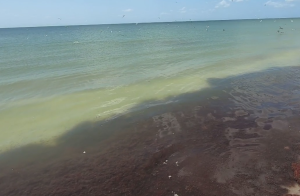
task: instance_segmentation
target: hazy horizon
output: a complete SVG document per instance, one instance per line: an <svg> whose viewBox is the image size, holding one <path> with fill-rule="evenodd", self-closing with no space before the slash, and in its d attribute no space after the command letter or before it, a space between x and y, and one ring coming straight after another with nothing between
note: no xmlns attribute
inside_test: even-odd
<svg viewBox="0 0 300 196"><path fill-rule="evenodd" d="M94 24L88 24L62 25L44 26L30 26L12 27L0 27L0 29L5 29L22 28L31 28L50 27L61 27L80 26L89 26L108 25L121 25L138 24L142 24L161 23L174 23L179 22L177 23L188 22L204 22L223 21L228 21L247 20L268 20L277 19L275 20L282 19L296 19L300 18L300 17L288 17L286 18L252 18L234 19L227 19L221 20L223 19L217 20L199 20L179 21L171 21L159 22L161 21L155 22L149 22L131 23L112 23Z"/></svg>
<svg viewBox="0 0 300 196"><path fill-rule="evenodd" d="M205 21L226 20L237 20L277 18L296 18L300 17L299 9L300 1L296 0L270 0L266 1L252 0L224 0L202 1L191 0L183 1L178 0L170 1L146 0L142 1L136 0L120 1L116 0L108 1L103 1L89 0L85 1L79 0L72 1L68 0L63 1L53 0L38 1L34 0L22 1L20 0L2 1L0 12L0 28L34 27L55 26L93 25L108 24L152 23L163 22Z"/></svg>

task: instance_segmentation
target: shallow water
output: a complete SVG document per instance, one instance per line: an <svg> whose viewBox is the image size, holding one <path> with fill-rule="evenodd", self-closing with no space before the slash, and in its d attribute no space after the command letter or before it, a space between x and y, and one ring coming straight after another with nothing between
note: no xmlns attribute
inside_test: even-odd
<svg viewBox="0 0 300 196"><path fill-rule="evenodd" d="M233 196L263 195L270 196L277 195L290 196L286 193L300 195L298 182L300 178L293 170L293 165L300 163L300 117L300 84L300 66L275 68L224 78L213 78L206 80L210 87L196 91L183 94L167 99L170 103L166 105L160 105L160 100L151 100L142 104L154 104L147 109L139 110L108 121L102 120L85 122L74 127L58 138L55 145L35 144L28 145L0 154L0 194L5 195L63 195L200 195L211 196L216 195ZM179 100L173 103L169 100Z"/></svg>
<svg viewBox="0 0 300 196"><path fill-rule="evenodd" d="M188 101L182 94L194 92L211 87L210 79L232 77L247 73L290 66L298 66L300 61L300 19L279 19L275 20L255 20L169 23L113 25L58 27L0 29L0 129L1 133L0 144L2 151L34 142L42 142L49 145L54 145L56 138L67 132L79 123L87 121L111 120L122 115L159 105L184 102ZM296 80L298 76L291 73L291 80ZM225 80L215 85L225 84L229 80ZM279 27L283 28L282 33L278 33ZM263 80L258 85L264 84Z"/></svg>
<svg viewBox="0 0 300 196"><path fill-rule="evenodd" d="M295 169L300 169L300 118L300 52L299 19L285 20L206 22L124 25L11 29L1 29L0 77L0 142L2 151L0 155L0 195L85 195L200 195L211 196L216 195L233 196L264 195L268 196L292 194L300 195L299 188L300 176ZM283 27L284 33L278 33L279 26Z"/></svg>

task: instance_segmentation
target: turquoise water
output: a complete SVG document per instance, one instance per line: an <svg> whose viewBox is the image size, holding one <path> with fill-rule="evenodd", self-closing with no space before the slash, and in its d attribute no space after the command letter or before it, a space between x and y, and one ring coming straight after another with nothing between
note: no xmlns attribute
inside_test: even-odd
<svg viewBox="0 0 300 196"><path fill-rule="evenodd" d="M167 98L189 92L197 91L210 86L206 79L213 78L223 78L275 67L298 66L300 61L300 19L273 19L271 20L251 20L167 23L82 26L26 28L0 29L0 148L3 150L33 142L44 142L49 145L53 144L55 138L79 123L85 121L109 120L132 111L133 106L136 110L152 107L151 100L164 104L182 100L171 100ZM140 104L146 101L148 104Z"/></svg>

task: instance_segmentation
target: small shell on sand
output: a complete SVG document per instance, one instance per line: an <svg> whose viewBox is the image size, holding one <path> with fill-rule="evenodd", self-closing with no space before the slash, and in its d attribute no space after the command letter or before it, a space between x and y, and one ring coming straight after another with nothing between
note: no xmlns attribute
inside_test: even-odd
<svg viewBox="0 0 300 196"><path fill-rule="evenodd" d="M290 150L290 147L289 146L285 146L284 149L286 150Z"/></svg>

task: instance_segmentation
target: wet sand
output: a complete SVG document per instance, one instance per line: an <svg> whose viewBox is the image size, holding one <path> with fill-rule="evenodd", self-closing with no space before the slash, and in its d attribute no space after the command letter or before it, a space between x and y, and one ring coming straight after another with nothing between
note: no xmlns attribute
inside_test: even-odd
<svg viewBox="0 0 300 196"><path fill-rule="evenodd" d="M190 101L172 104L130 114L108 122L88 122L80 124L63 137L59 138L55 146L48 146L40 144L34 144L6 152L0 156L0 195L28 195L32 196L51 195L67 196L74 195L156 195L160 196L171 195L232 196L237 195L248 196L300 195L299 177L300 165L300 90L299 66L290 68L271 70L224 79L210 79L211 89L186 95Z"/></svg>

